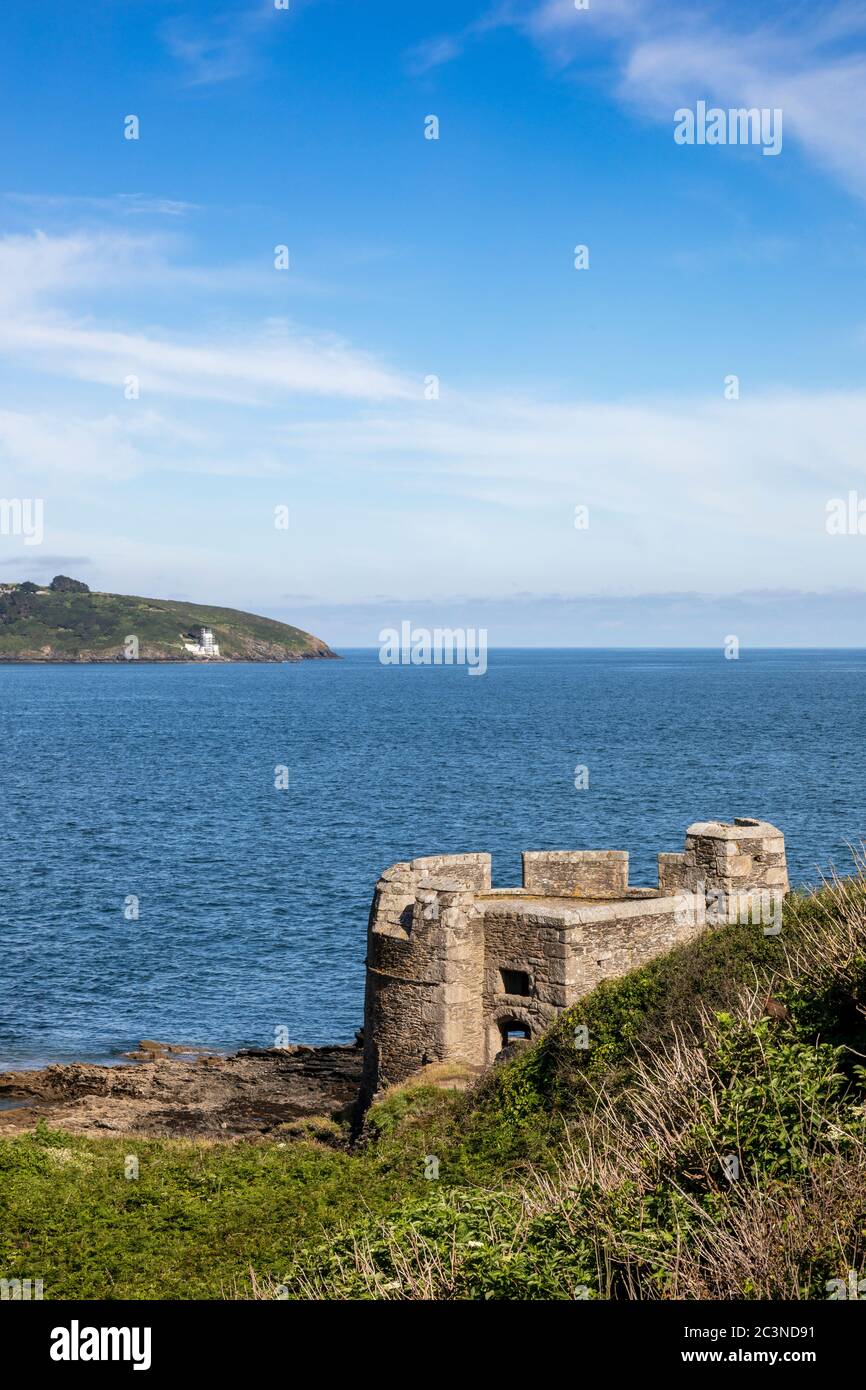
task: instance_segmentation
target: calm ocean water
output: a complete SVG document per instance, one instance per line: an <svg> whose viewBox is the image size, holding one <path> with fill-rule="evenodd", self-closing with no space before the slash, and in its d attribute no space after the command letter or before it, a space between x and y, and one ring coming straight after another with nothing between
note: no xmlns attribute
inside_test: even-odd
<svg viewBox="0 0 866 1390"><path fill-rule="evenodd" d="M866 652L743 652L735 663L715 651L497 651L480 679L459 668L383 668L374 652L349 652L343 661L277 666L0 667L2 748L0 939L5 982L0 999L0 1067L74 1058L106 1060L146 1037L219 1046L270 1045L280 1025L294 1042L348 1041L361 1021L366 918L375 878L391 862L428 852L492 850L495 884L518 883L522 848L609 847L630 850L632 883L655 883L655 852L680 849L686 825L696 819L755 814L785 831L793 881L808 882L833 859L842 867L866 830L866 780L863 769ZM276 765L289 767L289 790L274 789ZM589 767L589 790L573 787L577 764ZM132 894L139 899L139 920L126 920L123 905Z"/></svg>

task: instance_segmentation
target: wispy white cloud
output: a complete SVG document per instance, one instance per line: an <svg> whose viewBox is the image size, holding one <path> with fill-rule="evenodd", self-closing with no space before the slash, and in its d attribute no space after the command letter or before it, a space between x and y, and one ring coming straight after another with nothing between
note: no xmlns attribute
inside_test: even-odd
<svg viewBox="0 0 866 1390"><path fill-rule="evenodd" d="M309 0L293 0L290 7L277 9L273 0L254 0L254 3L241 3L213 14L208 19L180 17L166 21L161 30L162 39L168 51L181 68L186 86L195 87L216 85L247 76L254 70L262 43L276 31L274 26L285 24L291 17L291 12Z"/></svg>
<svg viewBox="0 0 866 1390"><path fill-rule="evenodd" d="M501 0L471 20L459 30L449 34L442 34L422 41L409 48L403 56L408 70L412 75L421 76L462 56L467 47L474 41L489 33L505 27L520 24L525 16L525 8L511 0Z"/></svg>
<svg viewBox="0 0 866 1390"><path fill-rule="evenodd" d="M638 515L648 514L654 494L671 521L686 513L736 517L741 534L765 531L768 506L775 518L793 515L801 505L803 492L864 483L866 467L859 440L866 427L866 392L766 393L748 400L728 401L715 399L588 402L564 404L510 397L457 397L416 406L395 405L386 413L364 410L347 420L296 422L281 428L287 447L335 464L347 462L369 469L443 479L454 495L483 496L500 507L540 512L572 498ZM611 478L616 478L615 499L612 503Z"/></svg>
<svg viewBox="0 0 866 1390"><path fill-rule="evenodd" d="M82 234L57 238L40 234L0 238L0 352L53 374L120 387L129 374L139 375L142 391L186 397L252 403L283 401L292 396L309 394L344 399L380 400L416 396L421 387L334 335L301 331L273 317L240 333L203 331L196 337L104 327L57 307L60 301L74 301L77 293L148 283L167 289L178 284L228 287L218 268L177 267L164 259L159 242L113 234Z"/></svg>
<svg viewBox="0 0 866 1390"><path fill-rule="evenodd" d="M422 75L435 68L452 61L462 53L464 44L462 37L454 35L443 35L445 36L424 41L408 50L405 59L408 70L414 75Z"/></svg>
<svg viewBox="0 0 866 1390"><path fill-rule="evenodd" d="M807 34L796 39L766 29L738 36L717 29L699 33L644 39L634 45L623 68L619 88L620 96L652 117L669 120L678 106L691 106L701 96L724 106L780 108L783 113L785 137L797 140L810 158L860 197L866 194L866 54L827 57Z"/></svg>
<svg viewBox="0 0 866 1390"><path fill-rule="evenodd" d="M119 480L133 476L144 469L147 459L133 441L130 421L125 423L115 414L92 418L60 418L49 413L29 413L0 409L0 460L6 477L12 469L25 476L34 472L43 478L60 472L75 478L101 477Z"/></svg>
<svg viewBox="0 0 866 1390"><path fill-rule="evenodd" d="M117 193L106 196L98 196L34 193L24 193L11 191L3 195L8 202L21 206L32 214L39 215L43 213L80 213L124 217L137 216L182 217L191 212L199 210L199 205L186 201L162 197L154 197L138 193Z"/></svg>
<svg viewBox="0 0 866 1390"><path fill-rule="evenodd" d="M27 358L42 371L120 387L130 373L138 376L142 392L251 404L275 403L297 395L318 395L335 398L364 399L406 398L419 394L419 387L401 379L368 356L335 339L261 333L239 341L236 335L222 344L184 343L160 337L43 320L0 323L0 352Z"/></svg>
<svg viewBox="0 0 866 1390"><path fill-rule="evenodd" d="M486 12L475 28L477 33L508 25L539 47L556 68L582 74L598 62L599 43L608 47L607 69L612 93L643 118L673 122L673 111L703 98L726 107L778 107L783 110L785 138L793 137L815 163L857 195L866 198L866 8L857 0L844 0L831 6L795 6L769 15L759 7L747 18L727 7L671 5L660 0L604 0L578 12L572 0L545 0L530 6L506 3ZM430 52L441 64L461 50L468 29L453 38L453 53L446 35L434 40Z"/></svg>
<svg viewBox="0 0 866 1390"><path fill-rule="evenodd" d="M5 479L1 491L8 495L13 477L27 493L30 479L37 478L54 492L66 482L72 484L88 480L119 482L167 472L214 477L279 477L287 471L278 449L257 448L240 435L226 433L207 423L191 423L129 401L124 408L100 413L64 413L61 408L34 410L0 410L0 475Z"/></svg>
<svg viewBox="0 0 866 1390"><path fill-rule="evenodd" d="M0 312L8 314L19 308L26 309L49 296L61 296L69 289L81 291L110 278L115 268L130 264L135 252L136 242L123 237L107 237L101 234L51 237L40 231L28 234L3 236L0 240Z"/></svg>

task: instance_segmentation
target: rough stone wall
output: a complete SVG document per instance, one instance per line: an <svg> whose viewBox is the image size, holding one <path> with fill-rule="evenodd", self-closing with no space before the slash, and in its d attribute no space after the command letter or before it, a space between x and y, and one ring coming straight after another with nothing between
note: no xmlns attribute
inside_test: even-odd
<svg viewBox="0 0 866 1390"><path fill-rule="evenodd" d="M484 1062L490 1064L502 1047L501 1027L510 1021L528 1026L531 1037L537 1037L568 1003L567 970L568 948L562 915L521 904L491 902L486 903L483 919L485 954L483 1013L485 1040ZM518 971L529 975L529 995L512 995L505 992L501 973L504 969Z"/></svg>
<svg viewBox="0 0 866 1390"><path fill-rule="evenodd" d="M628 890L628 853L623 851L526 851L522 856L524 890L538 895L567 896L604 899L623 898Z"/></svg>
<svg viewBox="0 0 866 1390"><path fill-rule="evenodd" d="M492 1062L501 1045L500 1028L507 1019L528 1025L532 1038L541 1034L561 1012L606 979L624 974L702 932L706 925L706 904L703 895L690 895L687 901L678 896L574 907L549 903L542 909L515 899L508 903L488 903L483 917L486 955L484 1005L488 1063ZM530 997L505 994L501 970L526 971L530 985Z"/></svg>
<svg viewBox="0 0 866 1390"><path fill-rule="evenodd" d="M617 978L701 933L706 928L706 904L703 895L677 895L579 909L579 922L569 933L568 1003L572 1004L607 978Z"/></svg>
<svg viewBox="0 0 866 1390"><path fill-rule="evenodd" d="M468 853L462 854L428 856L417 858L411 862L410 867L418 876L418 883L423 884L426 877L446 878L462 888L483 892L489 891L491 887L492 862L490 853Z"/></svg>
<svg viewBox="0 0 866 1390"><path fill-rule="evenodd" d="M424 1047L426 1032L424 1020L430 987L429 982L412 973L423 966L410 939L383 933L376 938L375 947L368 950L364 1022L364 1063L361 1094L365 1103L380 1089L408 1075L429 1060Z"/></svg>
<svg viewBox="0 0 866 1390"><path fill-rule="evenodd" d="M421 891L416 901L413 933L422 936L422 925L430 924L424 935L429 947L432 983L425 1022L429 1031L429 1049L436 1060L458 1060L473 1065L483 1065L485 1058L483 1007L485 952L484 922L473 892L455 889L446 881Z"/></svg>
<svg viewBox="0 0 866 1390"><path fill-rule="evenodd" d="M658 890L661 895L675 894L685 891L693 891L693 884L696 879L694 872L694 857L689 860L684 852L676 853L659 853L658 858Z"/></svg>

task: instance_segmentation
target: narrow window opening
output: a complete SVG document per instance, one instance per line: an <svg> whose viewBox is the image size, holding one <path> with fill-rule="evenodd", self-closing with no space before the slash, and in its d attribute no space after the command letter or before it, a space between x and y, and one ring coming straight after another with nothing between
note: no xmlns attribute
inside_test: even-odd
<svg viewBox="0 0 866 1390"><path fill-rule="evenodd" d="M510 995L528 997L531 992L530 976L526 972L508 969L502 969L500 972L503 992Z"/></svg>

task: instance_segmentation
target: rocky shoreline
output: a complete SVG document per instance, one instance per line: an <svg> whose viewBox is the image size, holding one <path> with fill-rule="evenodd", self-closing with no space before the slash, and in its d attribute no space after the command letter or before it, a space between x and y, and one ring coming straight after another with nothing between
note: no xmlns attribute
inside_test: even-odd
<svg viewBox="0 0 866 1390"><path fill-rule="evenodd" d="M0 656L0 665L96 664L107 665L185 664L190 665L251 664L293 664L310 660L342 660L338 653L332 651L322 643L318 647L296 652L272 644L250 643L243 655L199 657L193 654L167 653L159 649L142 646L134 663L127 658L122 650L83 649L72 655L54 651L51 647L23 650L16 653L3 652Z"/></svg>
<svg viewBox="0 0 866 1390"><path fill-rule="evenodd" d="M302 1134L315 1119L324 1133L328 1122L349 1119L358 1097L363 1052L358 1043L325 1047L290 1046L283 1049L243 1050L231 1056L161 1043L143 1043L127 1062L115 1065L79 1063L51 1065L38 1070L0 1073L0 1137L32 1129L40 1120L74 1134L94 1136L125 1135L225 1140L270 1135L284 1126L286 1135Z"/></svg>

